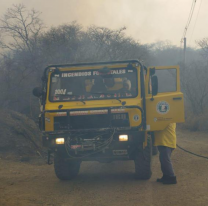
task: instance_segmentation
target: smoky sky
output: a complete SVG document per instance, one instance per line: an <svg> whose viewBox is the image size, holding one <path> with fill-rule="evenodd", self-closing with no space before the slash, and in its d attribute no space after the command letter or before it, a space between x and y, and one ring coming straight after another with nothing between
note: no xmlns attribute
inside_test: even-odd
<svg viewBox="0 0 208 206"><path fill-rule="evenodd" d="M107 27L111 29L118 29L125 26L127 28L125 33L141 43L153 43L157 41L164 41L168 40L173 44L179 46L180 42L189 14L193 0L0 0L0 14L2 15L7 11L5 10L13 5L11 4L17 4L22 3L29 9L35 8L34 9L42 12L41 17L48 28L75 21L80 24L85 28L94 25L103 27ZM208 29L206 25L208 24L208 3L204 0L197 0L192 20L187 32L187 46L191 46L195 47L196 45L195 41L208 37Z"/></svg>

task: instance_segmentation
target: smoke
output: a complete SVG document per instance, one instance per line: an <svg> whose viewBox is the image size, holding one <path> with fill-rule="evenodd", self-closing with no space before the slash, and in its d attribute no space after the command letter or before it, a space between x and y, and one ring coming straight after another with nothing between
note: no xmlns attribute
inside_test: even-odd
<svg viewBox="0 0 208 206"><path fill-rule="evenodd" d="M60 0L29 0L2 0L0 4L0 12L3 13L13 4L23 3L26 7L35 9L42 12L43 19L48 27L52 26L56 26L74 21L76 21L85 27L93 25L110 28L111 29L118 29L125 26L127 29L126 34L143 43L150 43L161 40L169 40L174 44L179 45L191 6L192 0L186 0L183 1L179 0L172 1L162 0L148 0L144 1L132 0ZM193 17L193 21L187 33L189 39L194 32L192 43L194 43L194 39L199 39L208 36L208 29L203 28L205 24L204 19L200 19L200 15L202 18L206 13L206 2L203 2L198 18L197 25L194 30L194 22L196 18L196 12L195 13ZM199 4L196 5L196 11L198 11ZM199 32L201 28L204 32Z"/></svg>

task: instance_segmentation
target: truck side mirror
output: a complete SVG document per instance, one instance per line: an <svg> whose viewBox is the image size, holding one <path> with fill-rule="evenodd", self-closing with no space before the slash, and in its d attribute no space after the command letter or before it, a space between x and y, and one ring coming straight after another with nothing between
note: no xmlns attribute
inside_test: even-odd
<svg viewBox="0 0 208 206"><path fill-rule="evenodd" d="M42 96L43 92L41 87L35 87L33 90L33 95L37 97L38 97Z"/></svg>
<svg viewBox="0 0 208 206"><path fill-rule="evenodd" d="M158 80L157 75L156 77L155 75L151 77L152 91L152 96L153 96L157 95L158 91Z"/></svg>

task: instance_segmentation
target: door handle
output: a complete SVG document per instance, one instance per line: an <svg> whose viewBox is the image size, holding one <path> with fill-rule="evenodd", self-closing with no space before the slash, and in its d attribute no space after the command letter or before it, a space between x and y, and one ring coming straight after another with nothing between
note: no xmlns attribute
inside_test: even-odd
<svg viewBox="0 0 208 206"><path fill-rule="evenodd" d="M183 98L181 97L174 97L173 100L181 100Z"/></svg>

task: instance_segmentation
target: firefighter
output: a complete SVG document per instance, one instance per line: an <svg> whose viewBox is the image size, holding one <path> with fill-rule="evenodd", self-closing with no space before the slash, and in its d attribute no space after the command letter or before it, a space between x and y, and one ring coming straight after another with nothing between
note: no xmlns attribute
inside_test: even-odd
<svg viewBox="0 0 208 206"><path fill-rule="evenodd" d="M107 90L105 85L102 79L98 78L97 77L94 81L94 83L92 87L90 92L95 93L105 93Z"/></svg>
<svg viewBox="0 0 208 206"><path fill-rule="evenodd" d="M131 81L127 79L126 78L123 82L123 86L122 91L125 92L129 92L131 89Z"/></svg>
<svg viewBox="0 0 208 206"><path fill-rule="evenodd" d="M154 134L155 138L155 142L154 145L158 147L159 153L159 158L161 165L161 169L163 174L162 178L158 178L156 182L160 182L164 184L176 184L177 182L176 177L174 172L173 167L171 160L171 155L173 151L176 147L176 123L172 123L168 125L164 130L155 132Z"/></svg>

